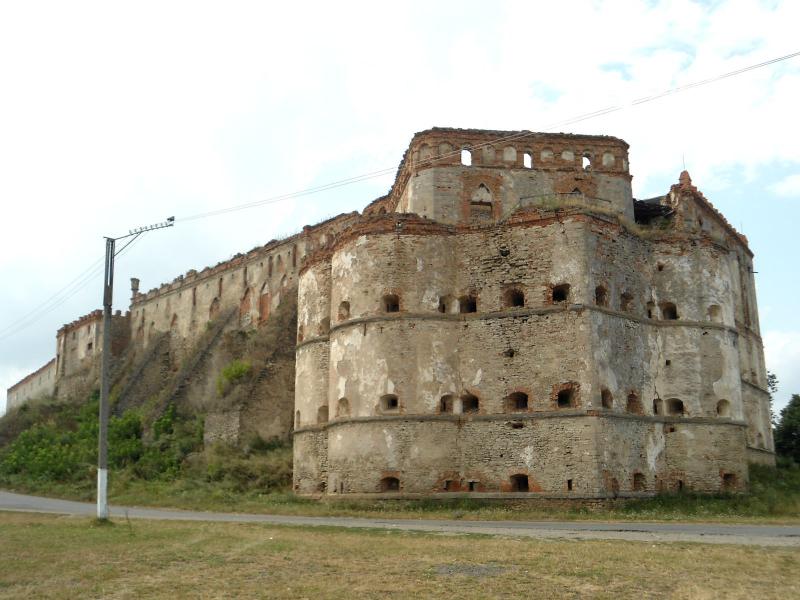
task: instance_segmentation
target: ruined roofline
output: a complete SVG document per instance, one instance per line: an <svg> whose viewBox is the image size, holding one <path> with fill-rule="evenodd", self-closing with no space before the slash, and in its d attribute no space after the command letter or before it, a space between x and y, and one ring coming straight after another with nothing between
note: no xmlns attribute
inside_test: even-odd
<svg viewBox="0 0 800 600"><path fill-rule="evenodd" d="M56 359L53 358L44 365L35 371L29 374L19 381L7 389L7 393L10 393L14 391L19 387L29 382L34 378L49 368L54 365Z"/></svg>
<svg viewBox="0 0 800 600"><path fill-rule="evenodd" d="M467 128L433 127L428 129L417 132L413 135L409 147L421 137L431 134L447 134L477 136L487 137L491 141L502 142L505 138L522 139L535 139L539 141L546 139L561 140L565 139L577 141L598 141L620 143L628 150L629 146L622 138L600 134L578 134L562 132L536 132L528 130L494 130Z"/></svg>
<svg viewBox="0 0 800 600"><path fill-rule="evenodd" d="M668 196L674 194L686 194L692 197L708 210L711 214L742 246L751 258L755 255L750 249L748 240L746 236L736 230L724 216L704 195L697 187L693 185L688 171L684 170L680 174L678 183L671 186Z"/></svg>
<svg viewBox="0 0 800 600"><path fill-rule="evenodd" d="M505 227L539 227L563 222L567 218L582 221L590 220L611 225L621 231L627 231L626 225L617 219L609 220L608 214L599 213L588 206L567 206L556 210L533 206L517 209L503 221L481 226L466 224L448 224L412 213L403 213L391 212L380 214L364 214L348 228L339 233L324 246L308 254L298 272L300 276L320 262L328 259L342 246L361 236L368 235L436 235L447 236L468 234Z"/></svg>
<svg viewBox="0 0 800 600"><path fill-rule="evenodd" d="M82 316L67 324L62 325L62 327L58 329L57 336L61 335L63 332L67 332L77 328L89 322L93 322L101 320L103 317L103 313L102 309L96 309Z"/></svg>
<svg viewBox="0 0 800 600"><path fill-rule="evenodd" d="M433 127L414 133L403 155L396 171L394 180L387 193L375 199L365 207L364 212L370 212L382 205L388 210L394 210L410 175L404 177L404 173L409 165L409 160L412 149L418 141L428 136L465 136L481 138L478 144L501 143L505 141L533 141L540 142L549 140L558 141L590 142L620 145L627 152L629 144L620 138L604 135L576 134L560 132L556 133L540 132L535 132L527 130L496 130L461 128Z"/></svg>
<svg viewBox="0 0 800 600"><path fill-rule="evenodd" d="M261 259L272 251L287 244L294 243L338 221L359 216L358 212L354 211L349 213L342 213L313 225L305 225L300 232L281 239L274 239L261 246L257 246L245 253L239 253L227 260L221 261L213 266L208 266L199 271L192 269L176 277L170 282L165 282L143 293L138 293L131 301L131 307L157 297L195 285L226 272L231 269L246 265Z"/></svg>

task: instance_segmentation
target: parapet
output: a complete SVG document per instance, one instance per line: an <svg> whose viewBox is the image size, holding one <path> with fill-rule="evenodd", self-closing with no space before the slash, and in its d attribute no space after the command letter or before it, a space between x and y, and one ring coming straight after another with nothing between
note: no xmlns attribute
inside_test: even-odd
<svg viewBox="0 0 800 600"><path fill-rule="evenodd" d="M525 130L511 131L441 128L433 128L414 135L405 153L398 169L394 184L387 195L372 202L365 210L364 214L376 214L395 210L411 176L427 169L445 166L470 166L499 169L526 169L546 171L558 171L591 172L630 177L628 167L628 144L623 140L611 136L556 133L538 133Z"/></svg>
<svg viewBox="0 0 800 600"><path fill-rule="evenodd" d="M103 312L100 308L82 316L68 324L64 324L57 332L57 337L59 337L63 334L67 333L89 323L102 321L103 316Z"/></svg>

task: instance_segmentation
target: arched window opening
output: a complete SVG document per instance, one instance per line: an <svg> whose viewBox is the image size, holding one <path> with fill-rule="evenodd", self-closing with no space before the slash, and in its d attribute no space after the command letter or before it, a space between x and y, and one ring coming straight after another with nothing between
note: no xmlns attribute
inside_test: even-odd
<svg viewBox="0 0 800 600"><path fill-rule="evenodd" d="M350 315L350 305L349 301L342 301L339 306L338 311L337 317L339 321L343 321L349 319Z"/></svg>
<svg viewBox="0 0 800 600"><path fill-rule="evenodd" d="M318 329L318 335L323 336L328 335L330 331L330 317L325 316L320 322Z"/></svg>
<svg viewBox="0 0 800 600"><path fill-rule="evenodd" d="M329 413L328 406L326 405L320 407L317 412L317 423L319 424L328 423Z"/></svg>
<svg viewBox="0 0 800 600"><path fill-rule="evenodd" d="M647 310L647 316L648 320L653 318L653 312L655 308L655 304L651 301L649 302L648 302L646 306Z"/></svg>
<svg viewBox="0 0 800 600"><path fill-rule="evenodd" d="M620 310L625 311L630 311L632 308L633 296L627 292L623 292L620 297Z"/></svg>
<svg viewBox="0 0 800 600"><path fill-rule="evenodd" d="M638 396L634 391L628 394L626 401L626 412L633 414L643 414L642 404Z"/></svg>
<svg viewBox="0 0 800 600"><path fill-rule="evenodd" d="M720 306L715 304L713 304L708 307L708 317L710 321L717 323L722 323L722 314Z"/></svg>
<svg viewBox="0 0 800 600"><path fill-rule="evenodd" d="M666 302L661 304L661 314L663 320L678 320L678 314L676 306L674 303Z"/></svg>
<svg viewBox="0 0 800 600"><path fill-rule="evenodd" d="M570 285L568 284L560 284L552 287L552 303L566 303L569 297Z"/></svg>
<svg viewBox="0 0 800 600"><path fill-rule="evenodd" d="M439 408L439 413L453 413L454 409L454 402L455 398L452 394L448 394L440 397Z"/></svg>
<svg viewBox="0 0 800 600"><path fill-rule="evenodd" d="M396 477L385 477L380 480L380 492L398 492L400 489L400 480Z"/></svg>
<svg viewBox="0 0 800 600"><path fill-rule="evenodd" d="M268 259L268 277L271 277L273 273L273 256L269 256Z"/></svg>
<svg viewBox="0 0 800 600"><path fill-rule="evenodd" d="M608 304L608 292L604 286L600 285L595 288L595 302L597 306L606 307Z"/></svg>
<svg viewBox="0 0 800 600"><path fill-rule="evenodd" d="M424 144L420 146L419 153L419 157L420 161L429 161L433 154L433 150L428 144Z"/></svg>
<svg viewBox="0 0 800 600"><path fill-rule="evenodd" d="M259 323L263 323L268 319L270 311L270 297L268 292L261 294L259 301Z"/></svg>
<svg viewBox="0 0 800 600"><path fill-rule="evenodd" d="M646 482L645 477L642 473L636 472L633 475L633 491L645 491L646 487Z"/></svg>
<svg viewBox="0 0 800 600"><path fill-rule="evenodd" d="M554 158L554 152L552 149L546 148L542 150L540 154L540 158L542 162L552 161Z"/></svg>
<svg viewBox="0 0 800 600"><path fill-rule="evenodd" d="M611 392L608 388L603 387L601 390L601 404L603 408L609 409L613 408L613 396Z"/></svg>
<svg viewBox="0 0 800 600"><path fill-rule="evenodd" d="M337 403L336 416L340 418L350 417L350 407L348 399L343 397L339 399Z"/></svg>
<svg viewBox="0 0 800 600"><path fill-rule="evenodd" d="M655 398L653 401L653 414L657 416L663 414L663 401L659 398Z"/></svg>
<svg viewBox="0 0 800 600"><path fill-rule="evenodd" d="M471 149L465 148L461 150L461 164L465 166L472 166L472 154Z"/></svg>
<svg viewBox="0 0 800 600"><path fill-rule="evenodd" d="M737 479L735 474L731 473L722 473L722 490L727 491L733 491L736 489Z"/></svg>
<svg viewBox="0 0 800 600"><path fill-rule="evenodd" d="M296 244L292 246L291 254L292 256L292 266L295 267L297 266L297 246Z"/></svg>
<svg viewBox="0 0 800 600"><path fill-rule="evenodd" d="M669 415L677 416L681 416L685 414L684 403L679 399L673 398L667 400L667 409Z"/></svg>
<svg viewBox="0 0 800 600"><path fill-rule="evenodd" d="M300 427L301 421L301 414L299 410L295 412L295 427L296 429Z"/></svg>
<svg viewBox="0 0 800 600"><path fill-rule="evenodd" d="M529 407L529 398L527 394L523 392L513 392L506 397L506 401L505 403L507 412L518 412L527 411Z"/></svg>
<svg viewBox="0 0 800 600"><path fill-rule="evenodd" d="M400 297L396 294L387 294L382 297L382 308L384 312L388 313L399 312L400 308Z"/></svg>
<svg viewBox="0 0 800 600"><path fill-rule="evenodd" d="M466 295L459 298L459 313L473 313L477 312L477 299L474 295L470 294L471 295Z"/></svg>
<svg viewBox="0 0 800 600"><path fill-rule="evenodd" d="M390 413L393 412L399 412L399 400L397 395L391 394L387 394L380 397L380 405L382 412Z"/></svg>
<svg viewBox="0 0 800 600"><path fill-rule="evenodd" d="M615 156L611 153L607 152L602 155L602 163L604 167L613 167L615 163Z"/></svg>
<svg viewBox="0 0 800 600"><path fill-rule="evenodd" d="M214 298L211 303L209 310L209 320L213 321L218 317L220 310L220 302L218 298Z"/></svg>
<svg viewBox="0 0 800 600"><path fill-rule="evenodd" d="M722 399L717 402L716 408L716 412L718 416L728 418L731 414L730 404L728 400Z"/></svg>
<svg viewBox="0 0 800 600"><path fill-rule="evenodd" d="M528 152L525 152L523 156L523 167L528 169L532 168L533 163L532 158L532 153Z"/></svg>
<svg viewBox="0 0 800 600"><path fill-rule="evenodd" d="M506 162L515 163L517 159L517 152L515 146L506 146L503 150L503 161Z"/></svg>
<svg viewBox="0 0 800 600"><path fill-rule="evenodd" d="M505 308L520 308L525 306L525 299L524 292L518 288L508 288L503 295L503 303Z"/></svg>
<svg viewBox="0 0 800 600"><path fill-rule="evenodd" d="M239 312L240 326L244 327L249 326L252 320L251 309L252 302L251 297L251 289L248 287L240 301Z"/></svg>
<svg viewBox="0 0 800 600"><path fill-rule="evenodd" d="M448 296L440 296L439 298L437 310L441 313L445 314L449 312L449 308L452 302L452 297Z"/></svg>
<svg viewBox="0 0 800 600"><path fill-rule="evenodd" d="M530 492L529 484L529 480L528 475L522 474L515 474L510 477L510 492Z"/></svg>
<svg viewBox="0 0 800 600"><path fill-rule="evenodd" d="M485 222L493 221L493 196L490 190L485 184L481 183L473 193L470 202L470 222L479 224Z"/></svg>
<svg viewBox="0 0 800 600"><path fill-rule="evenodd" d="M587 152L585 152L582 157L582 168L587 171L591 170L591 155Z"/></svg>
<svg viewBox="0 0 800 600"><path fill-rule="evenodd" d="M479 410L479 399L475 396L468 393L461 396L462 406L462 413L477 413Z"/></svg>
<svg viewBox="0 0 800 600"><path fill-rule="evenodd" d="M574 384L566 384L559 389L556 395L556 404L557 408L570 408L575 406L576 397Z"/></svg>

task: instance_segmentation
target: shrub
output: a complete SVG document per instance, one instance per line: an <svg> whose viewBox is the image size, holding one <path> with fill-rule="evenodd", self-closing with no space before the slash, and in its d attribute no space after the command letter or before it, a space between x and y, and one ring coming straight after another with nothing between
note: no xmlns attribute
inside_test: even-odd
<svg viewBox="0 0 800 600"><path fill-rule="evenodd" d="M252 373L252 366L249 361L236 359L224 367L220 375L217 379L217 391L219 396L222 397L228 393L231 387L245 380Z"/></svg>

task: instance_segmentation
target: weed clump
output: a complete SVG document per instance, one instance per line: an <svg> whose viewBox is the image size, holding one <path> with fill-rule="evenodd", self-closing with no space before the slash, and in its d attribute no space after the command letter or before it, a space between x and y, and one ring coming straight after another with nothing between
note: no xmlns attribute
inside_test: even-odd
<svg viewBox="0 0 800 600"><path fill-rule="evenodd" d="M216 382L217 392L220 397L224 397L230 391L232 387L246 380L252 374L252 366L250 361L235 359L223 368L221 373Z"/></svg>

